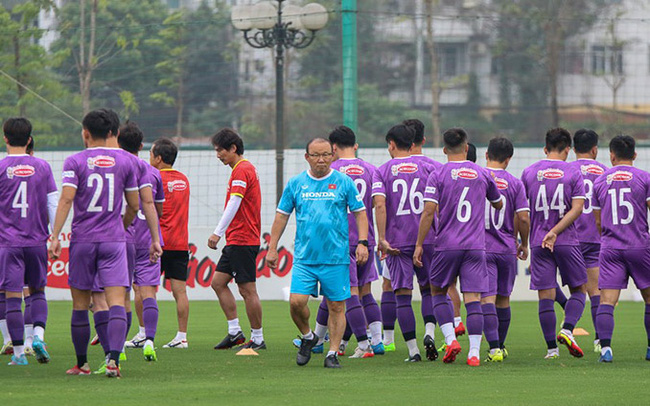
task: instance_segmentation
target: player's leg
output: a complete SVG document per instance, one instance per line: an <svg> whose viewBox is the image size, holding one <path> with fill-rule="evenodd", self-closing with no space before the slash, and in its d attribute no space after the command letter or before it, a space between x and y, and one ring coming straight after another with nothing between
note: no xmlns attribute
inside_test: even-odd
<svg viewBox="0 0 650 406"><path fill-rule="evenodd" d="M18 292L10 290L7 286L5 277L6 311L6 316L7 326L12 342L14 352L12 356L9 365L27 365L27 360L24 353L24 317L22 311L22 285Z"/></svg>
<svg viewBox="0 0 650 406"><path fill-rule="evenodd" d="M260 349L266 349L262 325L262 307L256 287L256 283L254 279L251 281L243 282L238 284L239 291L244 300L247 314L251 328L251 340L246 346L246 348L251 348L255 350Z"/></svg>
<svg viewBox="0 0 650 406"><path fill-rule="evenodd" d="M485 253L485 259L487 278L487 291L482 294L480 299L481 305L481 309L483 316L483 332L490 348L488 356L486 360L489 362L499 362L503 361L503 353L500 346L498 328L498 318L496 308L496 297L498 285L498 269L500 258L499 254L489 253Z"/></svg>
<svg viewBox="0 0 650 406"><path fill-rule="evenodd" d="M104 286L106 300L109 307L109 319L107 329L109 345L109 354L106 369L106 376L111 377L120 377L119 366L120 355L122 352L126 335L127 323L127 318L124 298L125 300L126 285L128 285L128 275L123 286ZM102 284L106 285L104 278Z"/></svg>
<svg viewBox="0 0 650 406"><path fill-rule="evenodd" d="M601 291L601 302L597 312L596 320L597 324L597 328L600 333L601 354L599 360L601 362L612 362L613 359L612 354L611 343L614 327L614 314L615 306L618 301L620 293L620 289L609 289L603 288Z"/></svg>
<svg viewBox="0 0 650 406"><path fill-rule="evenodd" d="M435 251L433 245L425 245L423 248L422 263L422 268L415 268L416 274L421 295L421 313L425 327L425 333L423 339L423 344L425 348L427 360L433 361L438 358L438 352L435 345L435 326L437 322L433 310L433 298L431 294L430 282L430 272L432 264L432 259Z"/></svg>
<svg viewBox="0 0 650 406"><path fill-rule="evenodd" d="M647 343L646 356L646 360L650 361L650 287L648 287L640 290L645 303L644 316L644 324L646 332Z"/></svg>
<svg viewBox="0 0 650 406"><path fill-rule="evenodd" d="M25 303L23 312L24 322L24 344L25 348L24 350L26 355L35 355L32 349L33 337L33 328L34 328L32 316L31 302L31 298L29 292L29 288L25 286L22 293L24 303Z"/></svg>
<svg viewBox="0 0 650 406"><path fill-rule="evenodd" d="M108 325L110 317L109 306L104 292L100 287L100 282L97 277L91 296L93 304L93 315L95 330L106 357L107 359L110 352L110 339L108 333ZM105 365L101 365L97 373L105 373Z"/></svg>
<svg viewBox="0 0 650 406"><path fill-rule="evenodd" d="M383 327L383 340L385 351L390 352L395 351L394 328L397 317L396 308L396 300L390 279L390 273L386 258L382 263L382 293L380 305L382 323Z"/></svg>
<svg viewBox="0 0 650 406"><path fill-rule="evenodd" d="M136 313L139 300L141 309L139 317L141 325L138 334L127 344L131 343L133 347L142 347L145 360L150 361L157 361L157 356L154 345L159 316L159 310L156 298L158 285L160 284L160 260L154 263L150 262L148 249L136 249L135 268L133 286L136 298Z"/></svg>
<svg viewBox="0 0 650 406"><path fill-rule="evenodd" d="M505 350L505 343L511 320L511 316L510 297L506 296L497 295L496 300L496 309L498 320L498 330L500 346L501 350ZM508 352L504 351L504 358L507 357L507 353Z"/></svg>
<svg viewBox="0 0 650 406"><path fill-rule="evenodd" d="M375 354L380 355L385 354L385 348L382 339L382 325L380 308L372 294L371 287L371 283L367 283L360 287L360 292L361 300L371 336L371 345Z"/></svg>
<svg viewBox="0 0 650 406"><path fill-rule="evenodd" d="M329 311L329 319L328 323L330 334L330 347L324 362L324 366L327 368L341 368L337 355L337 350L339 346L345 329L346 323L345 308L346 310L345 301L339 301L326 299Z"/></svg>
<svg viewBox="0 0 650 406"><path fill-rule="evenodd" d="M0 351L0 355L6 355L13 354L13 347L11 343L11 337L9 331L7 327L6 316L6 295L3 289L0 293L0 331L2 335L3 339L3 345Z"/></svg>
<svg viewBox="0 0 650 406"><path fill-rule="evenodd" d="M226 318L228 326L228 332L225 338L214 347L214 349L229 349L237 345L243 344L246 340L239 323L235 298L228 285L232 278L230 273L218 267L212 278L211 286L218 298L219 304ZM223 256L220 262L223 263Z"/></svg>
<svg viewBox="0 0 650 406"><path fill-rule="evenodd" d="M409 357L404 361L409 362L419 362L421 359L416 337L416 323L412 305L412 295L414 271L414 267L412 258L413 252L405 250L398 255L390 256L386 259L390 274L392 287L395 293L397 309L397 319L409 352Z"/></svg>
<svg viewBox="0 0 650 406"><path fill-rule="evenodd" d="M466 321L470 347L468 353L467 364L471 366L480 366L480 347L484 329L484 319L481 302L481 294L487 292L486 303L494 316L491 330L489 336L491 354L494 360L502 360L502 355L498 343L498 335L496 325L496 311L493 303L496 290L496 274L489 277L487 272L485 251L469 250L463 252L459 270L459 274L467 315Z"/></svg>
<svg viewBox="0 0 650 406"><path fill-rule="evenodd" d="M44 334L47 322L48 312L48 307L44 290L47 283L47 250L45 245L38 247L32 247L24 249L28 252L26 267L26 279L28 286L30 305L30 309L29 313L33 326L31 346L39 363L48 363L50 360L50 356L47 350Z"/></svg>
<svg viewBox="0 0 650 406"><path fill-rule="evenodd" d="M131 304L131 287L133 284L134 275L136 264L136 251L135 244L131 243L127 243L127 263L128 269L129 283L125 293L124 306L125 307L127 324L126 329L125 342L123 346L123 351L121 356L121 360L126 360L125 345L132 323L133 316Z"/></svg>
<svg viewBox="0 0 650 406"><path fill-rule="evenodd" d="M153 361L157 360L154 343L157 329L159 315L159 311L156 298L157 285L147 285L138 287L142 298L143 305L142 316L144 325L145 337L143 347L143 354L146 361Z"/></svg>
<svg viewBox="0 0 650 406"><path fill-rule="evenodd" d="M178 325L178 331L175 339L179 341L187 341L187 328L189 316L189 303L186 288L186 280L170 279L173 296L176 302Z"/></svg>
<svg viewBox="0 0 650 406"><path fill-rule="evenodd" d="M627 269L629 274L635 282L636 287L640 290L645 303L644 320L644 324L648 341L648 345L646 351L646 360L650 361L650 249L645 249L641 250L625 251L625 258L627 265Z"/></svg>
<svg viewBox="0 0 650 406"><path fill-rule="evenodd" d="M546 359L553 359L559 357L559 350L557 346L556 335L556 316L554 307L557 282L557 276L556 272L557 266L555 259L550 250L539 247L532 247L531 252L531 264L530 268L531 272L530 289L538 291L538 315L541 328L547 347Z"/></svg>
<svg viewBox="0 0 650 406"><path fill-rule="evenodd" d="M560 285L556 283L555 292L555 297L554 301L558 303L562 308L563 309L565 309L568 299L565 294Z"/></svg>
<svg viewBox="0 0 650 406"><path fill-rule="evenodd" d="M188 272L189 253L186 251L164 251L161 261L161 266L166 278L170 281L172 292L176 305L178 325L178 330L175 337L168 343L163 346L163 348L188 348L187 331L187 327L189 315L189 303L186 290L186 283Z"/></svg>
<svg viewBox="0 0 650 406"><path fill-rule="evenodd" d="M500 256L499 265L497 268L497 286L496 309L498 320L498 330L500 346L503 353L504 359L509 355L505 347L505 343L511 319L510 298L514 285L517 273L517 268L518 264L516 255L512 254L505 254Z"/></svg>
<svg viewBox="0 0 650 406"><path fill-rule="evenodd" d="M300 333L301 342L299 348L296 359L297 364L300 366L306 365L309 361L311 357L312 349L318 342L318 336L312 332L309 326L309 321L310 313L308 305L309 295L318 295L318 279L312 267L294 263L292 271L290 293L290 313L293 321Z"/></svg>
<svg viewBox="0 0 650 406"><path fill-rule="evenodd" d="M73 303L73 308L71 320L71 332L72 340L75 351L77 361L75 366L67 371L67 375L89 375L91 372L88 365L87 352L91 332L88 314L88 309L90 305L91 292L90 289L84 290L77 289L71 286L71 292ZM71 272L73 272L74 265L71 262ZM91 281L90 286L93 286Z"/></svg>
<svg viewBox="0 0 650 406"><path fill-rule="evenodd" d="M369 358L374 356L367 334L367 324L359 296L359 286L351 286L350 290L351 294L350 298L347 299L345 303L346 310L345 311L346 320L357 339L358 345L353 354L350 358ZM354 284L358 284L355 277Z"/></svg>
<svg viewBox="0 0 650 406"><path fill-rule="evenodd" d="M143 315L143 298L140 291L140 287L135 283L133 284L134 300L134 305L139 324L139 330L137 334L130 340L126 344L126 348L138 348L142 346L142 343L145 338L145 327Z"/></svg>
<svg viewBox="0 0 650 406"><path fill-rule="evenodd" d="M447 251L445 252L437 251L433 254L430 275L431 289L434 312L435 317L441 329L445 342L445 354L442 361L446 363L451 363L455 361L456 357L461 351L455 332L453 310L448 301L448 288L457 275L462 258L457 251Z"/></svg>
<svg viewBox="0 0 650 406"><path fill-rule="evenodd" d="M575 357L582 357L584 354L573 335L573 330L580 319L584 311L586 299L587 289L586 285L588 280L584 259L578 246L557 246L553 252L563 283L569 286L571 294L565 306L565 316L561 331L557 337L559 342L567 347L571 355Z"/></svg>
<svg viewBox="0 0 650 406"><path fill-rule="evenodd" d="M586 285L587 293L590 299L590 308L593 326L595 331L594 348L594 352L600 353L600 347L599 336L596 323L596 317L599 305L600 305L600 291L598 288L598 281L599 267L591 267L587 269L588 281Z"/></svg>
<svg viewBox="0 0 650 406"><path fill-rule="evenodd" d="M460 336L465 334L466 332L465 326L463 325L461 313L461 297L457 287L457 280L454 280L448 288L447 293L453 311L454 317L454 323L456 336Z"/></svg>

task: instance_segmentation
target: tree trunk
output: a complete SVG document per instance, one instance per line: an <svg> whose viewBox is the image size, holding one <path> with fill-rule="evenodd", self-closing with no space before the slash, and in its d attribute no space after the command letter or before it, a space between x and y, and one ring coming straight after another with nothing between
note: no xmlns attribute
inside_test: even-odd
<svg viewBox="0 0 650 406"><path fill-rule="evenodd" d="M23 79L21 72L21 58L20 39L17 33L16 35L13 36L14 56L14 65L16 73L17 89L19 116L24 117L26 116L26 107L23 102L23 98L25 94L25 90L22 86Z"/></svg>
<svg viewBox="0 0 650 406"><path fill-rule="evenodd" d="M80 0L80 26L79 61L77 68L78 72L80 87L80 92L82 99L82 107L84 116L90 111L91 97L91 85L92 75L96 64L94 52L96 37L96 19L98 7L98 0L92 0L92 6L90 16L90 39L86 47L86 0Z"/></svg>
<svg viewBox="0 0 650 406"><path fill-rule="evenodd" d="M183 129L184 102L184 82L183 73L179 77L179 83L177 93L177 107L176 130L176 137L178 138L182 137Z"/></svg>
<svg viewBox="0 0 650 406"><path fill-rule="evenodd" d="M562 36L562 29L547 22L546 26L547 56L548 57L547 70L549 76L550 88L550 98L552 122L553 127L559 127L560 117L559 117L558 94L558 72L559 58Z"/></svg>
<svg viewBox="0 0 650 406"><path fill-rule="evenodd" d="M426 0L427 47L431 58L431 70L430 68L432 103L431 110L433 133L433 147L438 148L440 147L441 134L440 117L440 99L441 89L439 77L439 70L437 54L435 47L435 41L433 29L433 13L434 3L437 4L437 0Z"/></svg>

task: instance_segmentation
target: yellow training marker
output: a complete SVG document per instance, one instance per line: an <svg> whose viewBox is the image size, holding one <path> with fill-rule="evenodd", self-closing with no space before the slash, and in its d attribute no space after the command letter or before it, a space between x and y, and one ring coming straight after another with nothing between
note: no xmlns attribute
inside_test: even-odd
<svg viewBox="0 0 650 406"><path fill-rule="evenodd" d="M259 354L257 352L250 348L245 348L236 353L236 355L253 356L258 356Z"/></svg>

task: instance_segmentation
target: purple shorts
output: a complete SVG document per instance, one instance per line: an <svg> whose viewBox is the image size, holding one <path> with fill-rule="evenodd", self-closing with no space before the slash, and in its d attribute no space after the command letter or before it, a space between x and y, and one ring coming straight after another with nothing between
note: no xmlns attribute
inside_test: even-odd
<svg viewBox="0 0 650 406"><path fill-rule="evenodd" d="M130 291L132 283L133 283L135 266L135 244L127 242L126 244L127 260L128 269L129 277L129 284L126 289ZM93 282L92 293L99 293L103 292L102 286L97 273Z"/></svg>
<svg viewBox="0 0 650 406"><path fill-rule="evenodd" d="M22 292L24 286L27 285L35 289L41 289L45 287L47 283L47 269L48 265L47 246L44 244L40 246L26 247L6 247L0 248L0 289L12 292Z"/></svg>
<svg viewBox="0 0 650 406"><path fill-rule="evenodd" d="M135 258L135 269L133 283L139 286L160 286L161 270L160 259L153 263L150 261L148 249L136 249Z"/></svg>
<svg viewBox="0 0 650 406"><path fill-rule="evenodd" d="M600 253L599 289L626 289L628 284L628 278L631 277L634 281L637 288L641 290L650 287L650 249L628 249L624 250L614 249L603 249Z"/></svg>
<svg viewBox="0 0 650 406"><path fill-rule="evenodd" d="M459 276L461 292L478 293L487 292L488 288L488 277L486 267L486 260L485 251L481 250L450 250L448 251L435 251L433 258L431 275L430 280L432 285L441 288L449 286Z"/></svg>
<svg viewBox="0 0 650 406"><path fill-rule="evenodd" d="M378 274L375 262L374 247L368 247L369 257L367 262L363 265L357 265L356 260L356 246L350 246L349 252L350 258L350 285L353 287L360 287L376 280L378 280Z"/></svg>
<svg viewBox="0 0 650 406"><path fill-rule="evenodd" d="M595 268L599 267L599 262L600 244L596 243L580 243L580 249L582 253L586 267L587 268Z"/></svg>
<svg viewBox="0 0 650 406"><path fill-rule="evenodd" d="M557 285L557 275L556 270L559 270L563 285L567 285L571 288L575 288L587 283L587 276L585 263L579 246L554 246L554 253L547 249L540 247L533 247L531 251L531 261L530 270L531 274L530 289L535 290L555 289Z"/></svg>
<svg viewBox="0 0 650 406"><path fill-rule="evenodd" d="M491 253L486 253L486 263L488 275L488 291L482 295L485 297L497 295L508 297L511 295L517 273L517 258L515 254Z"/></svg>
<svg viewBox="0 0 650 406"><path fill-rule="evenodd" d="M122 242L82 243L84 242L71 242L69 253L69 275L68 282L71 287L81 290L93 290L95 278L97 278L97 287L101 288L118 286L129 287L129 276L126 251L127 253L126 243Z"/></svg>
<svg viewBox="0 0 650 406"><path fill-rule="evenodd" d="M413 280L414 274L417 278L418 284L422 286L428 286L428 276L427 267L418 268L414 266L413 259L414 247L402 247L400 250L400 254L395 256L389 255L385 260L390 274L391 286L394 291L398 289L406 289L413 290Z"/></svg>

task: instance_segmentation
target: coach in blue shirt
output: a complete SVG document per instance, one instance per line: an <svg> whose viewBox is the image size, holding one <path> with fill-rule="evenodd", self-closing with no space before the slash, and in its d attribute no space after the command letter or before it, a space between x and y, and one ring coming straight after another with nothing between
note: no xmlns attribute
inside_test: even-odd
<svg viewBox="0 0 650 406"><path fill-rule="evenodd" d="M317 296L320 281L320 293L326 297L330 315L330 349L325 360L325 368L341 368L336 353L346 326L344 300L350 298L348 223L347 214L349 209L355 216L360 240L356 250L357 262L362 265L368 260L367 240L368 224L364 205L352 179L346 175L330 168L333 157L331 144L323 138L315 138L307 144L305 158L310 165L310 169L290 179L282 195L273 224L266 262L270 268L276 268L278 260L277 246L292 211L296 211L297 224L291 286L290 309L292 318L302 335L301 345L297 355L297 365L306 365L311 357L311 350L318 341L318 337L310 330L308 300L310 295Z"/></svg>

